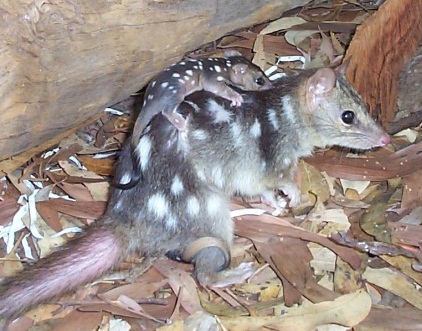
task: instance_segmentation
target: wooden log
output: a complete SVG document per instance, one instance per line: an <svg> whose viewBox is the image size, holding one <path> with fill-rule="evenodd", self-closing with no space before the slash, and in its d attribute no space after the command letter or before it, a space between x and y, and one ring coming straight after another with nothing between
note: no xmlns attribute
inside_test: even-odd
<svg viewBox="0 0 422 331"><path fill-rule="evenodd" d="M387 0L371 18L359 26L346 54L346 58L350 58L347 74L348 79L362 96L372 114L379 118L380 122L385 126L392 121L397 111L396 107L397 101L397 85L399 74L405 63L411 59L422 40L422 0Z"/></svg>
<svg viewBox="0 0 422 331"><path fill-rule="evenodd" d="M58 0L42 1L17 0L4 2L0 9L0 91L0 121L2 128L0 135L0 161L42 144L42 148L57 143L63 133L79 126L88 119L95 117L104 107L119 102L143 87L152 76L170 64L179 60L184 53L216 39L233 30L276 18L287 10L304 4L308 0L234 0L203 1L199 0L176 1L172 0L111 0L103 1ZM31 155L41 150L33 149ZM3 166L0 170L8 169Z"/></svg>

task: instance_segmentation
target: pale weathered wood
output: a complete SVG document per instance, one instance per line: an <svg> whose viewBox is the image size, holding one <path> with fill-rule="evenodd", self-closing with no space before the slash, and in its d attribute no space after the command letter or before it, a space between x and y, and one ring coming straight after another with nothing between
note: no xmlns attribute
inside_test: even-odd
<svg viewBox="0 0 422 331"><path fill-rule="evenodd" d="M93 117L106 106L116 103L143 87L153 75L171 63L180 59L183 54L238 28L276 18L284 11L304 4L308 0L220 0L216 1L188 0L184 1L166 0L81 1L77 0L18 0L3 2L0 8L0 114L0 161L41 144L47 142L56 143L59 135Z"/></svg>

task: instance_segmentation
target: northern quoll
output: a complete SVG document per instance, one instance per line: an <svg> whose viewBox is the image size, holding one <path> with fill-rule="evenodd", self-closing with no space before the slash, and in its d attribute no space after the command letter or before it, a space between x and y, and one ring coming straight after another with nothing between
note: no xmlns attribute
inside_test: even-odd
<svg viewBox="0 0 422 331"><path fill-rule="evenodd" d="M240 107L230 107L230 101L208 92L201 91L191 95L177 110L187 120L188 130L183 134L160 114L153 118L146 133L140 139L138 149L143 180L130 190L113 189L105 215L92 226L87 228L85 234L15 275L4 279L0 286L0 317L9 319L18 316L30 308L56 297L98 277L113 267L129 254L136 253L146 256L160 256L167 253L182 257L195 241L213 237L218 244L205 245L192 254L188 262L195 264L195 276L202 285L210 285L224 277L230 258L229 252L233 237L233 227L229 212L229 198L235 194L249 196L261 195L281 188L295 205L301 197L293 178L298 160L313 153L314 148L335 145L364 150L388 144L391 138L369 116L360 98L343 77L331 69L323 69L304 71L296 76L282 79L276 83L273 89L243 93L243 101ZM116 174L118 181L124 181L132 167L130 149L127 144L117 165Z"/></svg>

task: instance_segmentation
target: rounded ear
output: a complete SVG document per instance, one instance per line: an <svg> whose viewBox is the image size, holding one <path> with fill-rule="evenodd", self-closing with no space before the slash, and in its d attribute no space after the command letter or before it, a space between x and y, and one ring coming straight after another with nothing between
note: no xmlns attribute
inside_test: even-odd
<svg viewBox="0 0 422 331"><path fill-rule="evenodd" d="M336 82L336 74L334 70L329 68L321 68L314 73L308 80L306 86L306 98L309 108L312 109L316 106L322 102L326 94L332 90L335 86Z"/></svg>
<svg viewBox="0 0 422 331"><path fill-rule="evenodd" d="M238 85L243 85L245 77L245 73L246 74L248 70L248 66L247 64L239 63L232 66L230 71L230 79L233 84Z"/></svg>
<svg viewBox="0 0 422 331"><path fill-rule="evenodd" d="M243 63L239 63L232 66L232 68L233 72L237 75L243 75L247 72L248 68L248 65Z"/></svg>
<svg viewBox="0 0 422 331"><path fill-rule="evenodd" d="M224 57L230 57L241 56L243 55L239 52L235 50L226 50L224 53Z"/></svg>

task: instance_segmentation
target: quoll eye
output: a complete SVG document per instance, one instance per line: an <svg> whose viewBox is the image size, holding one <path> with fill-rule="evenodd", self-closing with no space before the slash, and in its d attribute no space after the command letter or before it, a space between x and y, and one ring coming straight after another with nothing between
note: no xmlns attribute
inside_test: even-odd
<svg viewBox="0 0 422 331"><path fill-rule="evenodd" d="M261 86L265 84L265 82L263 78L264 77L259 77L255 79L256 84L257 84Z"/></svg>
<svg viewBox="0 0 422 331"><path fill-rule="evenodd" d="M341 116L342 120L345 124L349 124L349 125L353 123L355 116L354 112L349 110L345 111L344 111Z"/></svg>

